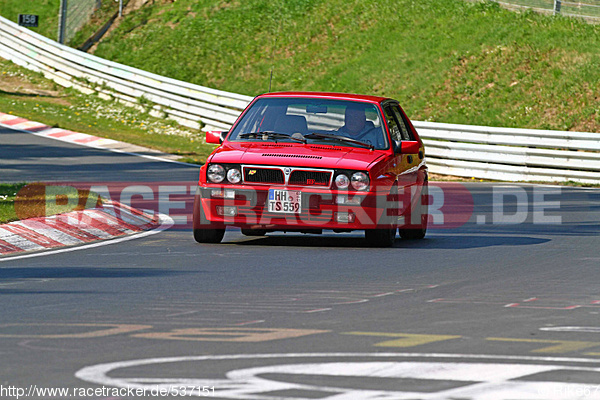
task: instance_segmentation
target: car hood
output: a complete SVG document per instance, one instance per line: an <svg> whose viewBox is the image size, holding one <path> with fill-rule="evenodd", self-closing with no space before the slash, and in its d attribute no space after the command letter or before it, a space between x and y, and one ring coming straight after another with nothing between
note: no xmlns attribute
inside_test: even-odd
<svg viewBox="0 0 600 400"><path fill-rule="evenodd" d="M229 163L251 165L299 166L311 168L349 169L366 170L375 162L386 155L385 151L362 148L294 143L242 143L228 142L219 147L213 155L209 158L208 162L215 163Z"/></svg>

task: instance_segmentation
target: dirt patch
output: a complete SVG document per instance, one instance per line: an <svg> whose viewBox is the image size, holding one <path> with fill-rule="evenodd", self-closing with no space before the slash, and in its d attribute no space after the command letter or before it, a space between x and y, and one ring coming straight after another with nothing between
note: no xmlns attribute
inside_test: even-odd
<svg viewBox="0 0 600 400"><path fill-rule="evenodd" d="M446 175L442 175L429 172L428 175L429 181L458 182L466 182L479 181L479 179L473 180L475 179L470 179L462 177Z"/></svg>
<svg viewBox="0 0 600 400"><path fill-rule="evenodd" d="M145 5L150 2L154 3L154 0L131 0L123 7L123 16L127 15L141 8ZM109 37L112 32L119 26L121 22L121 18L116 18L110 27L104 34L87 52L90 54L94 54L99 44L105 37Z"/></svg>
<svg viewBox="0 0 600 400"><path fill-rule="evenodd" d="M14 99L25 98L40 98L47 102L65 106L69 106L70 102L65 98L62 93L56 90L41 87L20 76L12 76L7 74L3 74L0 81L0 93L16 98Z"/></svg>
<svg viewBox="0 0 600 400"><path fill-rule="evenodd" d="M134 11L139 9L145 5L146 3L150 2L154 3L154 1L152 0L130 0L124 8L123 10L123 14L126 15Z"/></svg>

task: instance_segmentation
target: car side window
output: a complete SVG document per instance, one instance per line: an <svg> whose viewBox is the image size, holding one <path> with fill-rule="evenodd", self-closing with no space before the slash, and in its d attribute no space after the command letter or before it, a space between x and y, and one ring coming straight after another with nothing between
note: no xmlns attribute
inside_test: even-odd
<svg viewBox="0 0 600 400"><path fill-rule="evenodd" d="M384 112L388 127L390 131L391 136L393 141L398 141L402 140L401 132L391 107L386 105L384 108Z"/></svg>
<svg viewBox="0 0 600 400"><path fill-rule="evenodd" d="M401 140L409 140L407 141L413 140L413 139L407 124L402 115L398 106L393 106L392 108L394 115L395 116L400 129L401 135Z"/></svg>

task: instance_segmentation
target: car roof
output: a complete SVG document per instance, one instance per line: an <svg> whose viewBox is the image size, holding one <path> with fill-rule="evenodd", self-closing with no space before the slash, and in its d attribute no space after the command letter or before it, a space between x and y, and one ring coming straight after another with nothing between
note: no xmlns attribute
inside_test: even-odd
<svg viewBox="0 0 600 400"><path fill-rule="evenodd" d="M315 98L332 99L369 102L376 103L380 103L386 100L392 100L386 97L345 93L323 92L296 92L290 91L288 92L279 92L267 93L257 96L258 98L279 97L310 98Z"/></svg>

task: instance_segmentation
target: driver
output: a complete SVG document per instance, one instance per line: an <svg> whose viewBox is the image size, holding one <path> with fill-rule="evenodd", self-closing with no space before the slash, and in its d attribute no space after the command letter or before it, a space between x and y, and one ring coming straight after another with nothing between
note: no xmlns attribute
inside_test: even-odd
<svg viewBox="0 0 600 400"><path fill-rule="evenodd" d="M367 121L365 107L364 105L349 105L345 111L345 118L344 125L338 129L337 133L350 138L370 143L379 148L380 132L374 129L373 122Z"/></svg>

